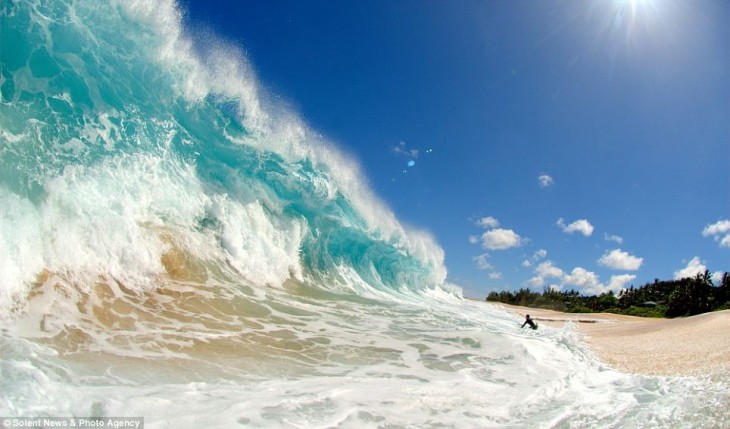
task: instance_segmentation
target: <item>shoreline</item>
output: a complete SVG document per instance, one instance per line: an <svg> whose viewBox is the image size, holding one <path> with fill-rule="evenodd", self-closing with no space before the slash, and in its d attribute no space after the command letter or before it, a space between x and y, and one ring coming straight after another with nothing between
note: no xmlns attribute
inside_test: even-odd
<svg viewBox="0 0 730 429"><path fill-rule="evenodd" d="M564 313L552 310L516 306L500 303L483 301L489 305L495 305L515 315L517 320L523 320L527 313L541 325L554 329L564 329L572 327L580 334L581 338L603 363L619 371L654 376L702 376L727 380L730 373L730 309L687 317L670 319L648 318L607 313Z"/></svg>

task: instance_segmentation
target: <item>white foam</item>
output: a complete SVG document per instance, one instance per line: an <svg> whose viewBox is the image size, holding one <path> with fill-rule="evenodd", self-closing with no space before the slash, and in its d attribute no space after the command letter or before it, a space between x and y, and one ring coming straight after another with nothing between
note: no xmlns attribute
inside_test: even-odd
<svg viewBox="0 0 730 429"><path fill-rule="evenodd" d="M135 155L110 158L94 166L68 166L61 174L45 183L46 198L40 203L33 203L5 189L0 189L0 197L4 203L0 208L0 286L3 315L23 301L30 285L44 269L53 273L64 273L80 285L93 284L98 278L111 277L131 287L150 288L164 269L160 258L170 247L171 242L163 240L163 236L174 237L178 246L205 259L205 252L215 252L215 242L203 247L207 238L195 232L195 224L205 213L209 201L190 168L165 161L152 155Z"/></svg>
<svg viewBox="0 0 730 429"><path fill-rule="evenodd" d="M221 240L229 261L246 280L261 285L267 284L279 286L292 275L301 280L302 271L299 261L299 249L303 232L303 225L297 220L281 220L267 214L262 206L255 202L244 204L233 201L224 196L217 196L212 199L210 212L221 222L223 228Z"/></svg>
<svg viewBox="0 0 730 429"><path fill-rule="evenodd" d="M280 355L261 356L256 370L235 370L236 360L224 358L227 380L200 377L207 362L201 361L197 371L188 366L176 371L171 363L166 376L112 364L107 373L91 375L81 362L58 360L52 351L16 338L3 337L1 346L13 351L1 363L4 374L11 374L14 382L0 381L8 402L0 402L2 415L48 414L53 415L144 415L146 427L190 426L220 428L239 425L261 427L380 427L384 426L511 427L599 427L615 425L654 428L682 426L703 427L723 426L729 417L717 399L727 394L727 385L694 379L651 378L622 374L603 367L569 332L545 328L539 334L519 329L519 321L504 311L483 304L455 300L416 305L384 303L322 302L299 306L307 312L282 311L296 302L280 292L267 297L278 303L265 330L272 339L286 329L288 341L299 341L302 347L286 361ZM276 361L285 364L277 369L272 363Z"/></svg>
<svg viewBox="0 0 730 429"><path fill-rule="evenodd" d="M164 271L160 261L162 254L170 247L161 238L155 227L178 229L183 237L204 210L205 199L191 171L177 170L178 176L171 165L156 157L139 155L110 158L93 167L69 166L59 176L48 181L45 187L47 196L42 208L42 225L45 238L45 265L51 272L65 272L77 277L80 284L92 283L96 277L107 275L131 286L150 287L156 276Z"/></svg>
<svg viewBox="0 0 730 429"><path fill-rule="evenodd" d="M20 197L4 188L0 187L0 244L0 318L5 318L25 307L25 298L30 284L44 266L42 253L43 245L43 234L39 224L39 214L34 205L26 199Z"/></svg>

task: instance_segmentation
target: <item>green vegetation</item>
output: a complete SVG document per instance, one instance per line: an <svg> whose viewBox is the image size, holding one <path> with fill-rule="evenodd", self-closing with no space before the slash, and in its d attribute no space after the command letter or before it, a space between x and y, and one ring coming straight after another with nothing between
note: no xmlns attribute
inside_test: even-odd
<svg viewBox="0 0 730 429"><path fill-rule="evenodd" d="M588 313L595 312L606 312L646 317L675 317L688 316L717 310L730 309L730 273L724 272L720 286L714 286L710 273L706 270L703 274L699 274L695 277L669 281L654 281L638 288L631 287L623 290L616 296L612 291L598 296L585 296L574 290L566 291L557 291L545 286L542 293L532 291L528 288L512 292L506 291L490 293L485 300L529 307L550 309L559 311Z"/></svg>

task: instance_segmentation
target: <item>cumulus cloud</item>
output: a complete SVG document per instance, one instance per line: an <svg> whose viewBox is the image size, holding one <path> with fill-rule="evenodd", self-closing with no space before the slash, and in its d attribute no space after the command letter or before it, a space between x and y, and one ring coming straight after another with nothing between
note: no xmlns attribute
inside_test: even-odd
<svg viewBox="0 0 730 429"><path fill-rule="evenodd" d="M730 247L730 220L726 219L725 220L721 220L716 223L711 225L707 225L703 230L702 235L706 237L713 237L714 240L718 242L720 247Z"/></svg>
<svg viewBox="0 0 730 429"><path fill-rule="evenodd" d="M499 227L500 223L499 222L496 218L489 216L487 217L483 217L479 219L476 221L476 225L486 229Z"/></svg>
<svg viewBox="0 0 730 429"><path fill-rule="evenodd" d="M409 148L404 141L400 141L397 145L391 148L391 152L392 152L398 155L402 155L413 159L418 158L419 152L417 149Z"/></svg>
<svg viewBox="0 0 730 429"><path fill-rule="evenodd" d="M704 273L707 269L703 262L701 261L699 257L694 257L688 262L687 266L674 272L675 279L680 279L690 277L694 277L698 274Z"/></svg>
<svg viewBox="0 0 730 429"><path fill-rule="evenodd" d="M485 254L480 255L473 258L473 259L476 263L479 270L489 270L494 269L488 260L489 255L485 253Z"/></svg>
<svg viewBox="0 0 730 429"><path fill-rule="evenodd" d="M538 276L544 279L547 278L559 278L564 276L563 270L553 265L552 261L546 261L539 264L534 270L537 275Z"/></svg>
<svg viewBox="0 0 730 429"><path fill-rule="evenodd" d="M627 284L635 280L636 276L628 274L616 275L612 276L607 284L602 283L597 275L593 272L581 267L576 267L569 273L565 272L550 261L546 261L539 264L534 270L535 276L528 280L527 284L532 287L541 287L549 283L551 288L558 290L565 286L579 289L582 293L589 294L599 295L610 291L617 292L625 288Z"/></svg>
<svg viewBox="0 0 730 429"><path fill-rule="evenodd" d="M541 277L537 276L534 277L527 281L527 284L531 287L536 288L538 288L542 287L545 283L545 279Z"/></svg>
<svg viewBox="0 0 730 429"><path fill-rule="evenodd" d="M492 280L501 280L503 275L499 272L495 271L493 266L489 260L489 254L485 253L472 258L477 265L477 269L482 270L490 270L492 271L488 274L488 278Z"/></svg>
<svg viewBox="0 0 730 429"><path fill-rule="evenodd" d="M612 241L618 243L619 245L623 244L623 238L617 235L612 235L604 234L604 239L607 241Z"/></svg>
<svg viewBox="0 0 730 429"><path fill-rule="evenodd" d="M503 250L520 246L523 239L511 229L505 229L499 228L490 230L481 235L480 240L483 248L491 250Z"/></svg>
<svg viewBox="0 0 730 429"><path fill-rule="evenodd" d="M722 271L715 271L717 272L713 273L711 277L715 285L721 285L724 274L724 272Z"/></svg>
<svg viewBox="0 0 730 429"><path fill-rule="evenodd" d="M610 291L617 292L625 288L626 284L635 280L636 276L627 274L619 275L615 275L611 277L607 285L600 282L598 276L592 272L580 267L576 267L572 271L570 275L566 275L563 279L563 284L576 286L582 289L582 292L588 294L599 295Z"/></svg>
<svg viewBox="0 0 730 429"><path fill-rule="evenodd" d="M563 279L563 285L571 285L586 289L598 286L600 283L596 274L581 267L577 267L572 270L570 274L565 276Z"/></svg>
<svg viewBox="0 0 730 429"><path fill-rule="evenodd" d="M616 275L612 276L606 288L607 289L615 292L619 292L621 290L626 288L626 285L632 282L636 279L636 275L626 274Z"/></svg>
<svg viewBox="0 0 730 429"><path fill-rule="evenodd" d="M544 259L547 255L547 251L543 249L539 249L534 253L532 257L523 261L522 264L523 267L529 267L533 264L542 259Z"/></svg>
<svg viewBox="0 0 730 429"><path fill-rule="evenodd" d="M546 188L551 186L554 185L554 179L550 176L546 174L543 174L537 177L539 182L540 188Z"/></svg>
<svg viewBox="0 0 730 429"><path fill-rule="evenodd" d="M590 223L587 219L582 219L578 220L566 225L564 220L565 219L561 218L557 220L557 225L566 233L571 234L577 231L587 237L592 235L594 227Z"/></svg>
<svg viewBox="0 0 730 429"><path fill-rule="evenodd" d="M613 269L634 271L639 269L643 262L643 258L637 257L630 254L619 249L615 249L605 253L598 261L598 264Z"/></svg>
<svg viewBox="0 0 730 429"><path fill-rule="evenodd" d="M546 283L548 279L558 279L563 278L565 274L563 270L553 265L553 261L545 261L536 266L534 270L535 276L528 281L528 284L533 287L541 287ZM540 254L543 252L548 253L543 250Z"/></svg>
<svg viewBox="0 0 730 429"><path fill-rule="evenodd" d="M636 275L624 274L611 276L608 283L604 284L598 280L598 276L588 271L585 277L586 284L582 286L582 292L591 295L598 295L610 292L617 293L626 288L626 285L632 282L636 279Z"/></svg>

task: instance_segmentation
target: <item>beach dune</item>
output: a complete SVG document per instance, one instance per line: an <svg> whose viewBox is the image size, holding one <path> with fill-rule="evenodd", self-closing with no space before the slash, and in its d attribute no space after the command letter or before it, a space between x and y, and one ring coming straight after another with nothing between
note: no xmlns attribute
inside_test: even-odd
<svg viewBox="0 0 730 429"><path fill-rule="evenodd" d="M727 378L730 373L730 310L720 311L682 318L668 319L645 318L604 313L564 313L548 310L497 304L522 320L527 313L543 326L564 329L574 326L601 361L620 371L650 375L685 376L709 376L715 378Z"/></svg>

